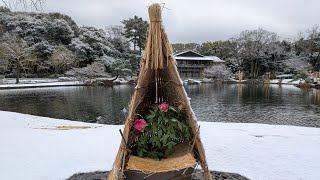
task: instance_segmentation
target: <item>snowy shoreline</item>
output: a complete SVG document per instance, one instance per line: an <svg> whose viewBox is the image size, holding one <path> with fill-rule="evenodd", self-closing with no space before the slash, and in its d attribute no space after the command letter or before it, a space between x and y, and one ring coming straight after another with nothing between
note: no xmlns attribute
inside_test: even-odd
<svg viewBox="0 0 320 180"><path fill-rule="evenodd" d="M14 89L31 88L48 87L54 87L71 86L83 86L86 84L80 81L71 81L69 82L58 82L44 83L26 84L10 84L0 85L0 89Z"/></svg>
<svg viewBox="0 0 320 180"><path fill-rule="evenodd" d="M51 79L49 78L21 78L19 84L15 84L15 79L11 78L7 79L0 79L1 80L0 85L0 90L3 89L14 89L31 88L48 87L52 87L71 86L82 86L86 84L82 81L81 81L74 79L66 78L68 79L58 78Z"/></svg>
<svg viewBox="0 0 320 180"><path fill-rule="evenodd" d="M0 111L0 157L1 161L0 166L0 179L65 179L76 173L83 172L105 171L110 170L120 143L120 136L118 130L124 127L120 125L108 125L92 124L73 121L54 119L10 112ZM316 128L276 125L232 123L198 122L201 126L201 136L205 149L210 170L238 173L251 179L309 179L313 180L320 179L320 153L320 128ZM57 127L74 127L69 130L64 130Z"/></svg>

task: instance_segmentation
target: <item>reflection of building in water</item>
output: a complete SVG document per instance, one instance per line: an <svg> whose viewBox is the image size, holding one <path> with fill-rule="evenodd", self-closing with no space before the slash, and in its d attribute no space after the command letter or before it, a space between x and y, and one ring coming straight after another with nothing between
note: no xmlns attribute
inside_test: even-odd
<svg viewBox="0 0 320 180"><path fill-rule="evenodd" d="M320 72L314 72L310 75L314 82L316 82L320 83Z"/></svg>
<svg viewBox="0 0 320 180"><path fill-rule="evenodd" d="M319 105L320 105L320 90L314 89L313 88L314 93L313 91L314 97L313 99L314 103L314 104Z"/></svg>
<svg viewBox="0 0 320 180"><path fill-rule="evenodd" d="M238 85L237 83L238 89L238 99L242 97L243 91L243 84L239 83Z"/></svg>
<svg viewBox="0 0 320 180"><path fill-rule="evenodd" d="M264 89L263 87L265 98L269 99L270 95L270 84L265 84L263 85Z"/></svg>

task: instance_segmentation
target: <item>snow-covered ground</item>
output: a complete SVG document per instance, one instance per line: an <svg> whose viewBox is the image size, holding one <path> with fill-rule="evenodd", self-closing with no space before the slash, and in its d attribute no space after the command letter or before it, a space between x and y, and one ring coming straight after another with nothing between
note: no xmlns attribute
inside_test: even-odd
<svg viewBox="0 0 320 180"><path fill-rule="evenodd" d="M79 86L84 85L84 82L80 81L63 81L61 82L42 82L23 84L24 83L16 84L0 84L0 89L10 89L23 88L27 88L44 87L49 87L66 86Z"/></svg>
<svg viewBox="0 0 320 180"><path fill-rule="evenodd" d="M57 78L54 79L52 78L20 78L19 81L22 84L27 84L44 83L48 83L57 82L61 80ZM15 84L16 80L15 78L5 78L0 80L1 84Z"/></svg>
<svg viewBox="0 0 320 180"><path fill-rule="evenodd" d="M21 180L19 179L32 180L42 179L51 180L64 179L78 172L87 172L99 170L109 170L114 160L120 141L119 131L123 126L91 124L33 116L16 113L0 111L0 179ZM210 169L238 173L254 180L278 180L297 179L316 180L320 179L320 128L313 128L289 126L254 124L221 123L199 122L201 126L201 137L205 148ZM57 126L88 127L92 128L82 129L60 130Z"/></svg>
<svg viewBox="0 0 320 180"><path fill-rule="evenodd" d="M305 81L301 79L301 80L286 79L281 79L283 80L277 79L272 79L271 81L270 79L270 84L280 84L278 83L283 84L294 85L298 85L300 83L304 83Z"/></svg>

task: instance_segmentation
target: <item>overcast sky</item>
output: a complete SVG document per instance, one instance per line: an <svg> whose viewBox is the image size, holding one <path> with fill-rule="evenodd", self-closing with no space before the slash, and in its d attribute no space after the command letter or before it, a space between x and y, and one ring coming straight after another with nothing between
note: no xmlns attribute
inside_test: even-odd
<svg viewBox="0 0 320 180"><path fill-rule="evenodd" d="M294 38L298 33L298 31L304 31L312 26L316 24L320 25L320 0L164 0L160 1L140 0L47 0L43 10L44 12L61 12L70 16L77 22L79 26L84 25L93 26L103 28L109 25L115 25L120 24L120 21L137 15L148 21L147 6L152 2L164 3L168 9L163 9L163 22L170 40L172 43L183 42L199 42L221 40L226 40L238 34L243 30L247 29L252 30L260 27L267 30L275 32L285 38Z"/></svg>

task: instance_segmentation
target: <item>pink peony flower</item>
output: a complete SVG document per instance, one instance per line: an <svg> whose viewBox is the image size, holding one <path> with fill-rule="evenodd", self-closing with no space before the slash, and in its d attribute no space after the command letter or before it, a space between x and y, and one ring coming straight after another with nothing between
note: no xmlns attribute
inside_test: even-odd
<svg viewBox="0 0 320 180"><path fill-rule="evenodd" d="M143 119L136 119L134 122L134 128L139 131L143 131L146 126L146 121Z"/></svg>
<svg viewBox="0 0 320 180"><path fill-rule="evenodd" d="M162 103L162 105L161 103L159 107L161 111L165 111L169 108L169 104L165 103Z"/></svg>

